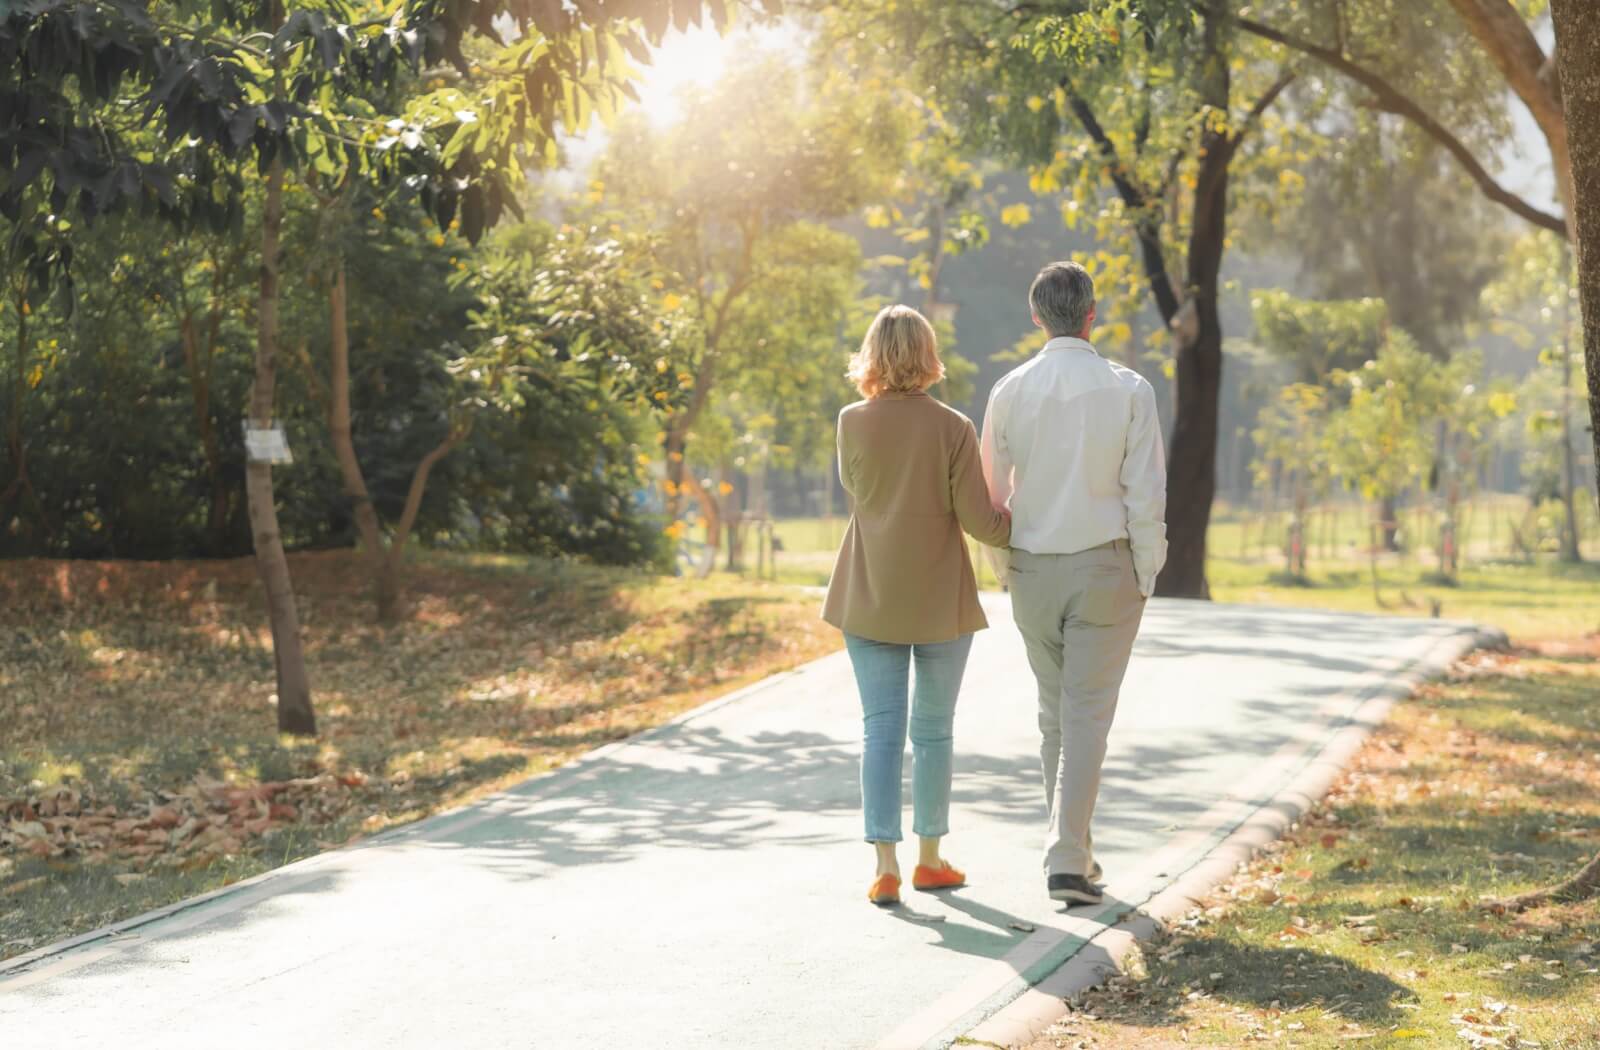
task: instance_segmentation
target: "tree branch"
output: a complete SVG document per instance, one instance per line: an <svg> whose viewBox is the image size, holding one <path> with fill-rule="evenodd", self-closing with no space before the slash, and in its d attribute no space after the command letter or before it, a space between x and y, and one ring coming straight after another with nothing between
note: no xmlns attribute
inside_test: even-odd
<svg viewBox="0 0 1600 1050"><path fill-rule="evenodd" d="M1511 86L1543 126L1545 115L1559 115L1561 108L1559 77L1545 72L1551 62L1521 14L1506 0L1450 0L1451 4Z"/></svg>
<svg viewBox="0 0 1600 1050"><path fill-rule="evenodd" d="M1244 31L1303 53L1344 74L1372 92L1378 105L1384 110L1409 120L1441 145L1453 156L1486 196L1534 225L1567 237L1567 228L1564 219L1542 210L1501 186L1459 139L1430 115L1416 102L1393 86L1379 74L1355 62L1340 52L1289 35L1275 28L1248 18L1238 18L1235 23Z"/></svg>
<svg viewBox="0 0 1600 1050"><path fill-rule="evenodd" d="M413 530L431 471L438 462L466 440L471 430L471 420L458 424L453 424L444 439L424 456L415 467L408 489L401 516L394 529L386 559L391 568L398 565L403 556L403 552Z"/></svg>
<svg viewBox="0 0 1600 1050"><path fill-rule="evenodd" d="M1259 122L1264 113L1296 78L1297 74L1286 69L1281 71L1273 83L1254 104L1246 115L1238 130L1229 136L1229 151L1231 155Z"/></svg>
<svg viewBox="0 0 1600 1050"><path fill-rule="evenodd" d="M1074 90L1069 80L1063 76L1059 84L1067 94L1069 107L1106 162L1109 176L1120 197L1132 212L1134 231L1140 247L1142 263L1151 291L1164 322L1169 324L1178 312L1181 302L1167 269L1159 212L1146 191L1132 177L1088 102Z"/></svg>
<svg viewBox="0 0 1600 1050"><path fill-rule="evenodd" d="M1062 86L1067 91L1068 103L1080 125L1089 136L1108 165L1109 176L1122 199L1131 207L1141 209L1147 207L1149 195L1130 175L1115 146L1087 102L1063 79Z"/></svg>

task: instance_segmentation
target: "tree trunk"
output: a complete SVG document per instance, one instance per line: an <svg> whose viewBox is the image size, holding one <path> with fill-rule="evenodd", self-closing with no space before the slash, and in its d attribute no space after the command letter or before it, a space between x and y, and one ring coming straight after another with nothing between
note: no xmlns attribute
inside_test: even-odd
<svg viewBox="0 0 1600 1050"><path fill-rule="evenodd" d="M245 469L250 523L259 572L266 592L276 666L278 727L281 732L308 737L317 733L291 578L279 528L270 463L250 461ZM274 422L277 335L279 244L283 210L283 168L281 160L274 160L267 176L262 224L255 379L250 393L250 425L262 429Z"/></svg>
<svg viewBox="0 0 1600 1050"><path fill-rule="evenodd" d="M4 490L0 490L0 510L4 509L14 496L18 496L29 483L27 474L26 451L23 441L22 412L26 382L26 364L28 344L26 285L22 284L14 297L14 304L17 311L16 332L16 361L12 376L9 417L6 422L6 442L14 473L13 478Z"/></svg>
<svg viewBox="0 0 1600 1050"><path fill-rule="evenodd" d="M1571 429L1572 405L1572 365L1570 344L1571 322L1571 290L1569 285L1563 299L1561 353L1562 380L1561 417L1562 461L1562 499L1564 510L1564 526L1561 543L1560 560L1574 565L1583 561L1575 505L1575 459ZM1563 262L1570 275L1571 259L1563 252Z"/></svg>
<svg viewBox="0 0 1600 1050"><path fill-rule="evenodd" d="M378 578L378 614L381 622L393 622L401 611L403 595L403 558L410 536L413 532L427 484L433 467L468 437L471 427L470 422L453 424L443 440L423 457L414 469L401 515L389 543L383 571Z"/></svg>
<svg viewBox="0 0 1600 1050"><path fill-rule="evenodd" d="M1210 599L1206 568L1207 534L1215 490L1223 338L1218 307L1220 267L1226 244L1227 195L1232 146L1227 133L1208 121L1201 141L1187 261L1188 307L1194 310L1197 324L1191 339L1179 336L1175 377L1175 418L1170 442L1167 495L1168 559L1157 581L1156 592L1159 596ZM1226 12L1219 0L1213 0L1206 13L1207 67L1201 71L1202 95L1207 104L1226 114L1229 100L1229 72L1222 42Z"/></svg>
<svg viewBox="0 0 1600 1050"><path fill-rule="evenodd" d="M1596 467L1596 495L1600 499L1600 8L1590 0L1553 0L1551 7L1556 36L1556 55L1571 151L1572 205L1568 221L1576 232L1581 313L1584 323L1585 360ZM1518 911L1550 902L1582 900L1600 893L1600 854L1595 855L1578 873L1557 886L1500 902L1504 908Z"/></svg>
<svg viewBox="0 0 1600 1050"><path fill-rule="evenodd" d="M1585 360L1596 467L1596 495L1600 499L1600 7L1591 0L1552 0L1551 8L1556 37L1556 54L1567 136L1571 144L1570 165L1571 196L1568 220L1578 251L1580 304L1584 327ZM1516 911L1551 901L1585 899L1600 891L1600 853L1570 879L1548 890L1537 891L1504 903Z"/></svg>
<svg viewBox="0 0 1600 1050"><path fill-rule="evenodd" d="M371 572L379 622L392 622L397 613L399 582L389 564L380 522L370 496L354 446L351 422L346 270L342 256L337 259L329 289L330 337L329 425L335 456L340 468L345 495L349 500L362 547L362 554Z"/></svg>
<svg viewBox="0 0 1600 1050"><path fill-rule="evenodd" d="M1399 552L1399 510L1396 497L1391 495L1383 497L1380 501L1378 510L1379 518L1379 532L1380 542L1376 549L1391 553Z"/></svg>
<svg viewBox="0 0 1600 1050"><path fill-rule="evenodd" d="M17 343L10 416L7 427L6 441L14 467L13 479L0 494L0 515L14 498L20 503L24 495L31 500L46 543L56 534L51 515L34 486L29 472L27 447L22 423L23 405L28 387L27 367L30 345L28 322L31 308L28 301L29 285L24 277L18 284L14 301L18 316L16 329ZM0 516L0 527L8 525L5 518Z"/></svg>
<svg viewBox="0 0 1600 1050"><path fill-rule="evenodd" d="M663 438L663 450L667 458L668 490L666 508L668 521L676 521L682 510L684 495L694 495L706 518L707 542L714 552L707 565L715 565L715 552L720 542L720 514L717 500L693 475L687 456L688 434L708 403L716 372L714 356L708 353L696 373L695 384L689 403L668 425Z"/></svg>
<svg viewBox="0 0 1600 1050"><path fill-rule="evenodd" d="M1210 595L1205 570L1207 545L1206 536L1215 489L1215 457L1221 377L1222 336L1214 297L1208 302L1196 296L1202 330L1194 341L1179 348L1176 373L1176 410L1169 455L1167 497L1168 559L1158 578L1156 592L1157 596L1208 599Z"/></svg>
<svg viewBox="0 0 1600 1050"><path fill-rule="evenodd" d="M227 489L222 477L221 453L209 409L211 362L216 350L221 320L220 310L214 303L207 326L207 339L203 352L192 313L186 311L180 323L180 333L190 382L192 406L210 491L206 530L208 550L216 556L225 550L228 501Z"/></svg>
<svg viewBox="0 0 1600 1050"><path fill-rule="evenodd" d="M744 537L743 530L745 515L736 491L729 491L723 505L725 516L724 526L727 538L727 555L726 570L733 573L743 573ZM728 470L724 468L721 472L721 482L730 489L734 489Z"/></svg>
<svg viewBox="0 0 1600 1050"><path fill-rule="evenodd" d="M702 515L705 519L706 537L706 544L709 550L701 576L708 576L715 566L716 554L720 546L722 531L722 522L719 502L694 475L692 470L681 470L682 483L695 498L701 507Z"/></svg>
<svg viewBox="0 0 1600 1050"><path fill-rule="evenodd" d="M1585 367L1587 376L1592 440L1595 449L1596 497L1600 501L1600 7L1591 0L1553 0L1552 6L1560 84L1571 151L1572 210L1569 220L1577 234L1580 304L1584 327Z"/></svg>

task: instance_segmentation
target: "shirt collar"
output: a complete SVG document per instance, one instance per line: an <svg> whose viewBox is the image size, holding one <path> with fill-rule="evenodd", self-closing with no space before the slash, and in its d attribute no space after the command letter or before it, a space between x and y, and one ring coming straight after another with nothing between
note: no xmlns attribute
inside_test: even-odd
<svg viewBox="0 0 1600 1050"><path fill-rule="evenodd" d="M1096 348L1088 341L1074 337L1054 337L1047 341L1043 348L1046 352L1054 350L1082 350L1098 355Z"/></svg>

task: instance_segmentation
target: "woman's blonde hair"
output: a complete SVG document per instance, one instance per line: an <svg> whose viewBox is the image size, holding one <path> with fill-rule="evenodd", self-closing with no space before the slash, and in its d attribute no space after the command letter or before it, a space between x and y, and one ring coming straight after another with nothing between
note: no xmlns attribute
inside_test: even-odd
<svg viewBox="0 0 1600 1050"><path fill-rule="evenodd" d="M938 356L936 331L922 314L908 305L892 305L880 311L869 327L858 352L852 357L848 374L864 397L873 398L888 392L909 393L922 391L945 378L945 369Z"/></svg>

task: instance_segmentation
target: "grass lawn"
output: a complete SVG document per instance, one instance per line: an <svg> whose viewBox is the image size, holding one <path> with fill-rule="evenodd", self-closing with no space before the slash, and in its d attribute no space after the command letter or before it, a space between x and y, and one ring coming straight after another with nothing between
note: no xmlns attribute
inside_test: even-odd
<svg viewBox="0 0 1600 1050"><path fill-rule="evenodd" d="M838 635L817 621L816 598L790 588L723 577L695 582L513 558L428 556L411 568L409 616L393 628L375 626L359 567L347 552L299 555L292 558L321 737L296 743L275 734L272 658L252 562L166 564L13 562L0 564L0 947L1 958L249 876L351 839L446 808L545 770L734 689L837 648Z"/></svg>
<svg viewBox="0 0 1600 1050"><path fill-rule="evenodd" d="M1261 1041L1285 1047L1531 1047L1593 1050L1600 1042L1600 900L1548 907L1522 915L1494 914L1482 902L1557 882L1600 848L1600 642L1508 654L1480 653L1468 659L1449 680L1422 687L1369 742L1344 778L1310 817L1166 934L1135 953L1127 972L1079 998L1065 1020L1032 1046L1165 1050L1191 1046L1246 1046Z"/></svg>
<svg viewBox="0 0 1600 1050"><path fill-rule="evenodd" d="M1336 508L1313 516L1314 523L1326 522L1327 545L1321 541L1323 524L1313 524L1307 580L1295 581L1284 573L1284 560L1274 545L1259 542L1262 531L1278 537L1282 531L1220 506L1208 538L1208 574L1215 600L1252 604L1278 604L1416 617L1439 616L1500 626L1515 639L1578 639L1600 630L1600 544L1590 542L1585 549L1588 563L1569 567L1544 554L1533 561L1515 560L1489 538L1527 510L1523 500L1504 496L1484 499L1462 530L1470 551L1454 584L1438 581L1431 552L1381 556L1378 591L1375 596L1366 556L1354 548L1361 523L1360 508ZM778 579L792 584L826 585L847 519L791 519L776 525L785 550L778 556ZM993 590L1000 584L972 543L980 587ZM1584 534L1593 538L1597 530L1590 526Z"/></svg>
<svg viewBox="0 0 1600 1050"><path fill-rule="evenodd" d="M1212 557L1207 573L1215 600L1252 604L1279 604L1408 616L1439 616L1500 626L1514 639L1576 639L1600 631L1600 562L1593 561L1580 565L1563 565L1550 558L1536 562L1468 562L1453 585L1438 583L1427 566L1390 557L1380 570L1382 606L1375 597L1367 565L1355 562L1310 562L1307 584L1286 580L1280 565Z"/></svg>

